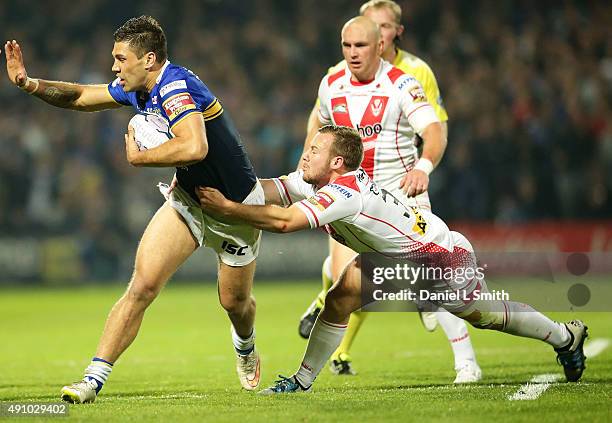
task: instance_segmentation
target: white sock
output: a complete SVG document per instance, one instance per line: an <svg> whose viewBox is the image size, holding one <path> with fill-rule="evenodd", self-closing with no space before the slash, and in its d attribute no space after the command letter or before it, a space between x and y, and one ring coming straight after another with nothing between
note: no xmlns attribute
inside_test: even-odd
<svg viewBox="0 0 612 423"><path fill-rule="evenodd" d="M515 335L542 340L556 348L560 348L565 346L570 342L571 336L567 328L564 324L555 322L535 310L530 306L525 304L516 302L504 301L508 315L503 331Z"/></svg>
<svg viewBox="0 0 612 423"><path fill-rule="evenodd" d="M319 317L315 323L311 332L306 351L301 364L295 375L296 379L301 386L306 389L312 384L333 353L339 346L346 331L347 325L341 325L329 323L324 321Z"/></svg>
<svg viewBox="0 0 612 423"><path fill-rule="evenodd" d="M89 366L86 368L83 380L93 381L97 384L96 393L100 391L107 380L113 368L113 364L97 357L94 357L91 362Z"/></svg>
<svg viewBox="0 0 612 423"><path fill-rule="evenodd" d="M476 363L475 351L472 346L467 326L464 320L440 308L439 311L435 312L436 317L441 327L444 331L451 345L454 354L455 370L461 369L467 360Z"/></svg>
<svg viewBox="0 0 612 423"><path fill-rule="evenodd" d="M238 354L243 355L247 355L251 353L254 349L255 337L255 328L253 328L252 332L247 338L243 338L237 334L232 324L231 329L232 341L235 349Z"/></svg>

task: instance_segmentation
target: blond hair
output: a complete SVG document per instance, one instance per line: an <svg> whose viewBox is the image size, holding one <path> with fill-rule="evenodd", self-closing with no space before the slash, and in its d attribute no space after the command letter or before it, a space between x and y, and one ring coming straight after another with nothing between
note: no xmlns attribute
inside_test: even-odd
<svg viewBox="0 0 612 423"><path fill-rule="evenodd" d="M400 6L396 2L392 0L370 0L362 5L360 8L360 14L363 15L367 9L372 8L378 9L387 8L393 13L396 23L400 25L402 15L402 11Z"/></svg>
<svg viewBox="0 0 612 423"><path fill-rule="evenodd" d="M344 166L348 171L352 171L358 168L363 160L363 155L364 153L362 140L358 132L354 129L350 127L334 125L329 124L320 128L318 132L322 134L332 134L333 138L333 141L330 147L330 153L331 157L341 156L344 160Z"/></svg>

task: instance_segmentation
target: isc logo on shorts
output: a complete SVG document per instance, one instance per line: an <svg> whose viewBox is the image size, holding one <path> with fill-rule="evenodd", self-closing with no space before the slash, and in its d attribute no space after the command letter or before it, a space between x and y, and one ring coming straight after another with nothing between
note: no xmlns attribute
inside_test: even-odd
<svg viewBox="0 0 612 423"><path fill-rule="evenodd" d="M245 254L245 250L249 247L247 246L240 246L230 243L227 241L223 241L221 248L226 252L230 254L240 256L244 256Z"/></svg>

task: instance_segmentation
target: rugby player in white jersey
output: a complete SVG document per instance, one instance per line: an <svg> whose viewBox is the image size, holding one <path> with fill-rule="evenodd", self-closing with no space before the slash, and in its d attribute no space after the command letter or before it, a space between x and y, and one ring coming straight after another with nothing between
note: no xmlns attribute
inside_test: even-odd
<svg viewBox="0 0 612 423"><path fill-rule="evenodd" d="M446 144L446 112L439 102L440 95L433 74L427 65L419 59L402 51L396 51L392 40L404 31L399 24L401 9L394 3L386 0L369 2L363 5L361 11L363 16L349 21L342 30L342 49L345 60L332 68L320 84L317 104L313 112L317 111L316 120L311 116L306 144L320 126L331 123L352 127L358 130L364 142L366 152L362 166L373 180L408 205L431 210L428 194L429 174L442 158ZM455 359L456 383L472 383L481 379L481 373L465 322L443 310L435 313L451 345ZM351 317L347 333L338 350L333 355L329 366L335 374L354 374L349 353L351 345L367 314L357 310ZM323 268L335 281L353 253L350 249L330 239L330 255ZM407 101L419 107L429 105L426 119L436 119L441 122L440 131L423 131L423 150L419 160L417 145L420 134L413 125L423 113L412 116L413 110L405 107ZM322 306L327 285L301 318L299 330L300 336L307 337ZM434 313L422 313L424 325L430 330L436 327ZM390 60L402 59L396 66L380 59L380 55ZM324 275L324 285L332 282ZM415 73L425 82L425 88ZM429 324L433 319L433 327Z"/></svg>
<svg viewBox="0 0 612 423"><path fill-rule="evenodd" d="M356 252L326 297L325 304L314 325L301 365L291 377L283 377L273 386L260 393L273 394L311 391L313 382L344 336L350 313L362 306L359 253L372 253L426 263L430 266L461 268L476 267L476 257L468 240L458 232L451 231L442 220L429 211L405 205L374 182L360 165L363 155L363 145L358 133L351 128L328 125L320 129L304 158L303 169L283 178L262 181L267 204L263 206L241 204L227 199L217 189L204 187L198 189L200 204L207 212L227 218L236 218L263 230L284 233L319 227ZM441 294L464 291L463 297L458 299L442 299L438 301L446 310L468 321L476 328L496 330L514 335L541 340L553 346L568 381L575 382L580 378L585 368L583 345L588 330L579 319L566 323L556 323L526 304L510 301L478 299L478 293L488 292L484 277L446 281L431 281L429 290Z"/></svg>

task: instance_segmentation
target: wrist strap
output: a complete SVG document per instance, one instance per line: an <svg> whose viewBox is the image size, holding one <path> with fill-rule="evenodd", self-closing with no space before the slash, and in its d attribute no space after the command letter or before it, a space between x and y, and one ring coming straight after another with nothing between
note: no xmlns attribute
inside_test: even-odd
<svg viewBox="0 0 612 423"><path fill-rule="evenodd" d="M420 158L414 168L420 170L424 172L428 175L432 172L434 168L433 163L429 160L425 158Z"/></svg>
<svg viewBox="0 0 612 423"><path fill-rule="evenodd" d="M25 83L22 87L18 87L29 94L33 94L38 90L39 86L39 80L28 77L27 78ZM29 88L33 85L35 85L34 86L33 90Z"/></svg>

